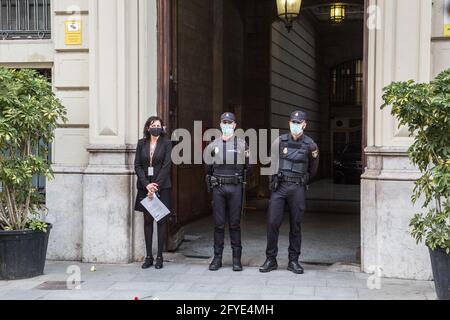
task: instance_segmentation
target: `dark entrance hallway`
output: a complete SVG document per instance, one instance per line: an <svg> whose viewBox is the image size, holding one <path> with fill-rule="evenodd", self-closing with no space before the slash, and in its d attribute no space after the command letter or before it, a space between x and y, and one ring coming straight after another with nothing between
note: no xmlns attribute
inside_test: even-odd
<svg viewBox="0 0 450 320"><path fill-rule="evenodd" d="M245 130L275 128L287 133L289 113L299 108L307 112L309 119L306 133L317 142L321 150L321 164L319 176L308 193L307 213L303 229L304 236L302 261L329 264L337 262L359 263L360 229L360 199L359 176L363 167L362 150L365 144L362 138L363 124L363 44L364 0L349 1L346 20L338 25L331 25L329 17L329 1L303 1L301 15L289 34L277 17L276 0L206 0L184 1L172 0L171 22L164 25L170 32L165 44L168 49L165 71L169 78L160 112L169 119L169 129L184 128L193 132L195 121L203 121L203 129L218 127L220 114L227 110L237 114L239 126ZM204 185L204 166L185 164L175 168L173 173L174 187L175 218L172 222L169 248L193 257L208 258L212 256L213 227L210 198ZM244 253L248 263L258 264L263 259L266 242L265 216L269 195L267 178L259 175L258 167L248 184L246 213L242 221ZM288 215L280 233L280 258L287 256Z"/></svg>

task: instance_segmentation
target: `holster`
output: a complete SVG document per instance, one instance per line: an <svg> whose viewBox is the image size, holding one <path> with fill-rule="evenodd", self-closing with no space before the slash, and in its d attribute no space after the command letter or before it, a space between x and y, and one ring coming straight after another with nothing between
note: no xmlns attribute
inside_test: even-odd
<svg viewBox="0 0 450 320"><path fill-rule="evenodd" d="M270 179L270 184L269 188L271 192L276 192L279 186L280 180L280 179L279 175L272 175Z"/></svg>
<svg viewBox="0 0 450 320"><path fill-rule="evenodd" d="M207 175L206 177L206 181L207 189L208 193L211 193L215 187L219 186L219 182L218 182L217 178L211 175Z"/></svg>
<svg viewBox="0 0 450 320"><path fill-rule="evenodd" d="M209 193L213 192L212 191L211 178L213 176L209 175L206 175L206 179L205 180L208 194Z"/></svg>

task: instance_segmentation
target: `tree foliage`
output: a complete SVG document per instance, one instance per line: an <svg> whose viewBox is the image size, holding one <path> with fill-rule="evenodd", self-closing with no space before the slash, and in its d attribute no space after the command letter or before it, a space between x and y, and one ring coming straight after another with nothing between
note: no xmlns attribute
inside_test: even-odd
<svg viewBox="0 0 450 320"><path fill-rule="evenodd" d="M65 109L56 97L48 80L33 70L29 69L14 70L14 69L0 68L0 181L2 185L2 191L0 195L0 229L8 230L45 229L45 224L40 222L35 216L42 209L40 195L34 187L32 182L33 176L40 175L50 179L53 175L48 158L49 151L47 146L51 144L54 138L54 132L60 122L67 122Z"/></svg>
<svg viewBox="0 0 450 320"><path fill-rule="evenodd" d="M392 106L392 115L398 118L401 126L407 126L414 135L414 143L409 149L409 157L414 165L418 167L422 174L421 178L416 181L412 200L414 204L422 200L425 211L415 215L410 224L412 236L419 242L425 241L427 245L433 250L440 248L450 254L450 68L439 74L431 83L425 84L412 81L400 82L394 82L385 88L383 98L385 103L382 107Z"/></svg>

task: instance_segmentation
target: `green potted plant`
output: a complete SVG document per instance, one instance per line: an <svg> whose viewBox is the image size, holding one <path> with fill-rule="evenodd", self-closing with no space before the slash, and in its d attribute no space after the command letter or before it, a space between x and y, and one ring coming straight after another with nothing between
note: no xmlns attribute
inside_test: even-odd
<svg viewBox="0 0 450 320"><path fill-rule="evenodd" d="M33 177L42 176L49 178L53 176L48 158L49 150L47 146L53 141L54 133L59 121L66 122L66 111L52 91L52 87L47 78L30 69L15 70L15 69L0 68L0 254L0 280L11 280L35 277L43 274L47 249L48 237L51 226L43 220L45 209L43 198L33 185Z"/></svg>
<svg viewBox="0 0 450 320"><path fill-rule="evenodd" d="M392 115L398 118L401 126L405 124L414 135L414 143L409 149L409 156L413 164L418 167L422 175L416 182L412 198L414 204L421 203L424 212L416 214L410 222L411 233L418 243L425 242L429 249L436 290L439 299L449 300L450 268L450 115L450 68L439 74L434 80L427 84L410 81L392 83L384 89L384 107L392 106Z"/></svg>

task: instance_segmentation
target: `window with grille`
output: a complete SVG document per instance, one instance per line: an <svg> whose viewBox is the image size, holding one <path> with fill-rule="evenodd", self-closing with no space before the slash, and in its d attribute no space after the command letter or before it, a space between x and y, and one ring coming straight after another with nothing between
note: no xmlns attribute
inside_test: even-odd
<svg viewBox="0 0 450 320"><path fill-rule="evenodd" d="M8 40L39 39L49 39L51 36L51 8L50 4L51 0L0 0L0 40Z"/></svg>
<svg viewBox="0 0 450 320"><path fill-rule="evenodd" d="M353 60L339 65L331 70L330 103L332 107L349 106L362 106L363 88L363 61L359 59L357 60Z"/></svg>

